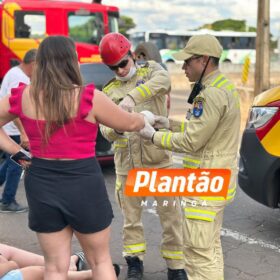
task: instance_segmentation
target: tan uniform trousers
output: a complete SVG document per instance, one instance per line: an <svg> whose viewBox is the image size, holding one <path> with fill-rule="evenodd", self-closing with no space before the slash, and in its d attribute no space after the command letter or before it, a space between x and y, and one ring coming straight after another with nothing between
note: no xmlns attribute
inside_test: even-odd
<svg viewBox="0 0 280 280"><path fill-rule="evenodd" d="M197 206L192 208L190 205L185 207L185 220L183 228L184 234L184 250L186 261L186 268L189 280L224 280L224 265L220 234L223 220L224 206L206 207ZM213 217L213 220L210 218Z"/></svg>
<svg viewBox="0 0 280 280"><path fill-rule="evenodd" d="M182 227L183 221L182 211L178 197L154 197L158 204L156 209L159 216L161 225L163 230L161 241L161 255L166 261L168 269L183 269L185 265L183 249L183 231ZM116 199L122 211L124 219L123 236L123 256L137 256L143 261L146 249L146 244L144 236L144 231L141 217L144 205L140 205L142 201L146 201L146 197L137 197L125 196L124 193L125 184L127 176L117 175L116 186ZM164 200L166 206L163 205Z"/></svg>

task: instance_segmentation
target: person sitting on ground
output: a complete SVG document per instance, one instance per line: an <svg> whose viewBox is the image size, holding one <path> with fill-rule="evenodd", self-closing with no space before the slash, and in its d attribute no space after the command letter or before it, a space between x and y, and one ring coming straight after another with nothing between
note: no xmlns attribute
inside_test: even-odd
<svg viewBox="0 0 280 280"><path fill-rule="evenodd" d="M30 280L28 279L36 280L43 279L44 259L42 255L37 254L24 250L11 246L0 243L0 280L7 280L12 278L8 278L14 276L12 279L25 280ZM92 274L91 270L78 271L83 268L85 263L85 259L83 253L79 252L71 256L70 265L68 273L68 280L75 280L92 279ZM120 270L118 265L114 264L115 271L118 277Z"/></svg>
<svg viewBox="0 0 280 280"><path fill-rule="evenodd" d="M11 279L20 280L40 280L44 278L44 260L43 256L36 254L14 247L6 245L0 243L0 280L7 280ZM80 261L79 256L73 255L71 258L69 270L67 279L72 280L83 280L92 279L92 275L91 270L77 271L77 263Z"/></svg>

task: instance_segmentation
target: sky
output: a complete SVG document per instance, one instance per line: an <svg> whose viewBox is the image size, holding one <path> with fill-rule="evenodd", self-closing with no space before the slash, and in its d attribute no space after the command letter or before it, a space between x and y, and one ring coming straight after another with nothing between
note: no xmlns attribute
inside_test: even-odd
<svg viewBox="0 0 280 280"><path fill-rule="evenodd" d="M240 20L246 20L247 25L256 27L257 19L257 0L103 0L103 4L120 7L120 14L128 16L133 18L136 25L137 30L166 29L193 29L201 26L207 23L211 23L217 20L227 19L228 18ZM280 0L270 0L270 29L274 37L280 37Z"/></svg>

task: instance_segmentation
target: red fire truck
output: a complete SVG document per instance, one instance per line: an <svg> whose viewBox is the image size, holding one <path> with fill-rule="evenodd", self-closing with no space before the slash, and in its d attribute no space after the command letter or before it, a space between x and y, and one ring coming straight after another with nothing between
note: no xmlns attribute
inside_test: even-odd
<svg viewBox="0 0 280 280"><path fill-rule="evenodd" d="M76 43L80 63L97 62L101 62L98 50L98 45L103 35L109 32L118 32L118 23L119 11L117 7L103 5L100 0L89 0L89 4L78 0L74 1L58 0L3 0L0 4L0 80L1 80L9 68L19 63L28 49L37 48L42 39L51 35L63 35L71 37Z"/></svg>

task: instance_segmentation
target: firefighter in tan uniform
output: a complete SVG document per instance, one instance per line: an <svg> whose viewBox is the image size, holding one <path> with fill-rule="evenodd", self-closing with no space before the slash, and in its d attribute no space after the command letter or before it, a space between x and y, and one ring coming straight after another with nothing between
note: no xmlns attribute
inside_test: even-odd
<svg viewBox="0 0 280 280"><path fill-rule="evenodd" d="M124 195L124 191L127 175L130 169L135 168L170 168L172 164L171 152L167 151L163 151L154 146L151 141L143 139L136 133L122 133L101 125L101 133L108 140L114 142L115 161L116 175L116 198L124 216L123 239L123 254L128 265L127 279L134 280L143 279L143 260L146 250L146 245L141 218L143 206L142 202L146 199L142 197L129 197ZM101 56L104 63L110 67L115 73L117 77L112 80L103 88L103 92L117 104L126 110L140 112L144 110L150 111L158 115L167 116L167 94L170 89L170 80L167 71L162 68L160 64L150 61L141 67L137 65L130 50L131 44L124 36L118 33L109 33L103 37L99 47ZM157 210L163 230L161 246L161 255L166 261L168 268L168 280L186 280L187 278L184 267L182 214L178 198L170 197L157 197ZM166 200L168 204L163 204Z"/></svg>
<svg viewBox="0 0 280 280"><path fill-rule="evenodd" d="M184 251L186 258L186 269L190 280L224 280L224 266L220 235L224 209L227 204L233 200L236 190L237 158L240 124L240 113L239 96L234 86L218 69L219 59L222 53L222 48L215 36L207 35L199 35L191 37L185 48L174 55L176 59L184 61L183 69L190 81L196 83L188 101L193 104L189 119L180 123L173 121L161 116L155 116L155 127L171 129L167 132L156 131L146 121L146 125L140 133L145 139L151 139L156 146L165 149L178 152L186 153L183 164L185 168L226 168L231 170L231 178L227 198L219 197L183 197L186 204L184 211L185 215L184 229Z"/></svg>

